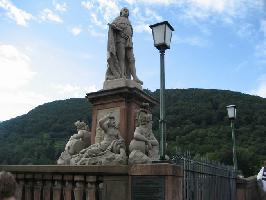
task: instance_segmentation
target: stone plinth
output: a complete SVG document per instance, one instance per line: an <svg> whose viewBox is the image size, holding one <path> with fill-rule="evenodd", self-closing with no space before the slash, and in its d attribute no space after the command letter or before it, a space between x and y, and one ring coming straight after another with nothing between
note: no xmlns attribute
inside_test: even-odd
<svg viewBox="0 0 266 200"><path fill-rule="evenodd" d="M0 166L0 171L4 170L13 173L17 181L19 187L18 195L20 200L39 199L49 199L53 196L53 200L72 200L80 199L99 200L140 200L144 199L161 200L183 200L182 197L183 170L181 166L169 164L158 164L140 165L135 165L129 166L125 165L107 166L97 166L93 165L89 166L49 165L44 165L40 166L36 165L32 165Z"/></svg>
<svg viewBox="0 0 266 200"><path fill-rule="evenodd" d="M263 193L259 193L261 192L258 186L257 177L255 176L251 176L253 177L243 178L237 178L236 181L236 199L239 200L252 200L263 199ZM266 194L264 194L265 197L264 198L266 199Z"/></svg>
<svg viewBox="0 0 266 200"><path fill-rule="evenodd" d="M106 80L103 85L103 89L106 90L112 89L120 87L124 87L137 88L141 90L142 90L142 86L140 84L133 80L120 78L121 79L110 80Z"/></svg>
<svg viewBox="0 0 266 200"><path fill-rule="evenodd" d="M98 124L99 119L108 113L112 112L115 117L119 123L119 128L121 135L124 139L127 146L127 148L133 136L135 128L135 117L136 112L139 108L142 103L149 103L151 108L158 103L157 100L138 88L125 86L126 87L122 87L111 89L105 90L101 90L97 92L89 93L85 97L91 102L92 106L92 127L91 142L94 143L99 140L99 135L101 134L101 130L99 129Z"/></svg>
<svg viewBox="0 0 266 200"><path fill-rule="evenodd" d="M155 164L148 164L134 165L129 169L130 181L130 200L148 199L161 200L182 200L183 198L182 194L183 182L183 171L182 167L175 165L164 163L159 163Z"/></svg>

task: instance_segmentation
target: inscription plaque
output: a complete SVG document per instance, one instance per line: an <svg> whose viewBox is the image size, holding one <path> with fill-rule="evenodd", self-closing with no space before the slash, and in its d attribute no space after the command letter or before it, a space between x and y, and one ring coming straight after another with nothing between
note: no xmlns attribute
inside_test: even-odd
<svg viewBox="0 0 266 200"><path fill-rule="evenodd" d="M164 181L165 181L164 177L156 176L133 176L132 179L131 189L132 193L131 192L132 200L164 200L165 186Z"/></svg>

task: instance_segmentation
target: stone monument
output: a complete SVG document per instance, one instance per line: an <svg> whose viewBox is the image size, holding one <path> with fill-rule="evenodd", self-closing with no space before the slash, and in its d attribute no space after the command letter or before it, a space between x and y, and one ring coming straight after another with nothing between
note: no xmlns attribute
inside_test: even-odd
<svg viewBox="0 0 266 200"><path fill-rule="evenodd" d="M99 126L99 119L106 114L111 112L114 114L118 124L121 135L125 142L127 154L128 152L128 146L133 137L134 131L136 126L135 123L135 110L138 110L143 102L148 103L152 107L159 102L142 90L142 86L143 82L138 78L136 74L135 59L133 51L133 44L132 40L133 34L133 29L130 21L129 20L129 10L126 8L122 8L118 17L116 17L109 25L107 51L107 69L103 86L103 90L87 94L86 97L92 104L92 143L99 143L103 138L103 130Z"/></svg>
<svg viewBox="0 0 266 200"><path fill-rule="evenodd" d="M136 74L135 59L133 51L133 29L129 20L129 10L126 8L121 9L120 15L109 24L107 51L107 69L103 89L85 95L92 105L92 124L89 143L90 145L83 146L77 144L84 135L79 132L71 137L59 159L58 164L72 165L78 169L86 169L86 172L91 170L99 178L93 177L98 183L102 182L102 199L107 200L138 200L143 199L166 200L182 200L182 170L180 166L173 165L169 163L152 163L159 160L159 144L152 131L152 118L151 109L158 104L157 100L141 89L143 83ZM114 173L115 169L124 170L127 172L121 176ZM90 199L98 199L97 195L93 195ZM91 180L91 175L85 179ZM111 175L106 178L106 174Z"/></svg>
<svg viewBox="0 0 266 200"><path fill-rule="evenodd" d="M181 165L153 161L158 160L158 150L159 144L152 131L152 116L151 109L159 102L142 89L142 83L136 74L135 61L132 42L133 30L131 24L128 19L129 13L128 9L123 8L119 15L109 26L107 70L105 82L102 89L96 92L88 93L85 97L91 102L92 110L92 123L91 132L85 122L78 121L74 123L78 131L70 137L57 162L58 165L1 165L0 170L11 171L17 181L17 199L28 200L51 200L120 200L183 200L184 189L183 182L187 177Z"/></svg>
<svg viewBox="0 0 266 200"><path fill-rule="evenodd" d="M136 125L136 110L139 110L143 102L152 107L158 103L155 99L142 90L142 86L143 82L136 75L135 59L133 51L133 44L132 40L133 34L133 29L129 20L129 10L123 7L120 12L120 16L116 17L109 25L107 51L107 68L103 90L87 94L86 98L92 103L92 126L90 142L91 146L83 146L77 142L80 136L72 136L66 146L66 148L58 160L58 164L85 165L125 164L127 164L129 149L129 145L134 136L133 145L135 149L131 149L132 157L136 160L137 156L140 152L135 148L136 143L143 142L149 145L148 151L142 151L143 157L147 156L147 161L142 163L146 163L150 162L154 159L151 154L153 147L158 146L157 140L152 141L150 134L154 138L152 131L152 127L148 128L151 117L151 113L143 118L139 117L138 121L145 120L135 131ZM140 134L146 141L136 141ZM143 108L138 115L142 117ZM144 129L150 132L145 132ZM131 163L138 163L134 161Z"/></svg>

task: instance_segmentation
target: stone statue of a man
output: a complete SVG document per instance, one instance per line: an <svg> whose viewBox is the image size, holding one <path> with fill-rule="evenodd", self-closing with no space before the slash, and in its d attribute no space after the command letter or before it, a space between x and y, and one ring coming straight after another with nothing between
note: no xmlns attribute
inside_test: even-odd
<svg viewBox="0 0 266 200"><path fill-rule="evenodd" d="M144 83L136 76L135 60L133 52L133 45L132 41L133 33L133 29L130 22L128 18L129 14L129 10L127 8L123 8L120 12L120 16L114 19L114 20L109 26L108 38L107 51L107 58L108 68L106 74L106 80L120 79L121 78L127 79L131 79L131 75L134 80L142 85Z"/></svg>

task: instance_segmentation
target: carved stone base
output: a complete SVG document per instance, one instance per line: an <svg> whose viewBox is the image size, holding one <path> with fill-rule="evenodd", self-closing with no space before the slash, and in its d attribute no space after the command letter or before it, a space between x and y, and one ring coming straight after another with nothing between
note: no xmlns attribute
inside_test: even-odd
<svg viewBox="0 0 266 200"><path fill-rule="evenodd" d="M132 140L135 128L136 118L136 110L139 109L143 102L149 103L151 108L158 103L158 101L143 91L135 87L134 88L128 87L118 87L120 88L101 90L97 92L89 93L85 97L91 102L92 106L92 118L91 141L93 145L96 142L100 142L101 138L101 131L98 124L100 118L105 115L111 112L115 117L119 123L119 127L120 133L125 142L127 149L130 142Z"/></svg>
<svg viewBox="0 0 266 200"><path fill-rule="evenodd" d="M142 85L137 82L133 80L127 79L126 79L120 78L122 79L107 80L104 82L103 89L106 90L122 87L138 88L138 89L142 90Z"/></svg>
<svg viewBox="0 0 266 200"><path fill-rule="evenodd" d="M146 155L140 151L138 150L134 150L130 153L128 162L130 165L135 164L143 164L152 163L152 160Z"/></svg>
<svg viewBox="0 0 266 200"><path fill-rule="evenodd" d="M127 156L125 152L125 151L118 154L113 153L110 151L106 151L103 155L94 157L87 157L89 158L83 157L79 158L79 154L77 157L70 160L70 164L73 165L127 165ZM78 162L76 161L79 160Z"/></svg>
<svg viewBox="0 0 266 200"><path fill-rule="evenodd" d="M184 178L182 166L165 163L157 163L155 164L142 164L129 166L125 165L92 165L88 166L44 165L10 165L8 166L0 165L0 171L8 171L13 173L16 177L17 182L19 183L21 200L38 199L68 200L73 199L84 199L86 194L87 199L92 200L100 199L103 200L139 200L143 199L156 200L183 200L183 182Z"/></svg>

